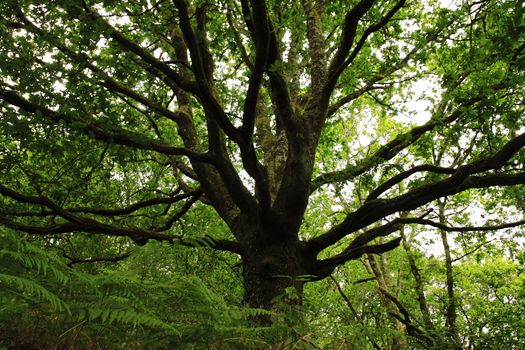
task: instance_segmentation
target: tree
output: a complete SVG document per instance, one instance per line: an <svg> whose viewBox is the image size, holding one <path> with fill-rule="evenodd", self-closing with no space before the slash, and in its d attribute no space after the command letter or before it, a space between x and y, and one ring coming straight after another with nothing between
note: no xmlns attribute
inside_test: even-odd
<svg viewBox="0 0 525 350"><path fill-rule="evenodd" d="M269 308L276 297L292 286L300 298L305 282L327 278L337 267L366 254L384 253L397 247L402 239L394 234L408 224L429 225L444 229L448 226L433 219L432 202L468 191L490 191L510 187L521 190L525 180L523 97L524 8L513 1L464 1L452 10L418 2L361 0L327 2L304 0L285 4L279 1L59 1L2 1L0 75L2 167L0 224L36 236L52 236L51 244L60 244L60 237L78 237L83 234L113 236L113 244L126 245L127 237L140 246L151 240L233 252L242 258L245 302L250 306ZM187 237L183 227L192 223L182 217L190 210L208 211L209 206L226 225L225 232L203 232L201 236ZM429 120L418 124L396 120L416 103L427 100ZM316 205L332 207L337 212L326 225L316 226ZM434 143L441 146L440 165L429 162ZM347 192L356 195L342 205L336 201ZM518 221L501 223L503 228L523 224ZM506 194L509 205L517 204L510 194ZM423 83L427 84L422 94L415 90ZM359 131L365 122L367 131Z"/></svg>

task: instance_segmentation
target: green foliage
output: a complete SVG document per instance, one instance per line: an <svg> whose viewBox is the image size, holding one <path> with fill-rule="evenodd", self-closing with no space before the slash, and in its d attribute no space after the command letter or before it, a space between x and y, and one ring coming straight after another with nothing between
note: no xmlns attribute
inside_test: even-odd
<svg viewBox="0 0 525 350"><path fill-rule="evenodd" d="M409 193L449 177L451 172L418 171L388 187L377 201L395 209L415 195L419 200L354 231L320 252L302 254L309 240L360 220L356 212L375 188L419 164L451 169L493 155L524 130L524 6L513 0L449 1L449 9L440 1L375 1L353 29L348 12L373 1L265 1L277 43L260 44L267 33L252 33L240 1L185 1L200 54L185 48L177 53L177 39L187 46L190 40L179 32L182 19L175 1L115 0L58 1L4 0L0 2L0 185L29 197L17 198L4 191L0 196L0 348L17 349L393 349L525 349L525 261L523 229L442 232L431 226L405 226L405 244L392 252L370 256L362 253L356 260L326 267L333 278L306 284L304 293L288 287L276 298L271 311L243 306L243 256L210 249L222 238L257 252L281 238L271 231L299 214L294 266L307 269L327 258L344 255L349 244L364 232L402 217L434 220L452 227L499 225L524 216L525 186L481 188L446 196L468 181L443 189L443 202L427 200L428 193ZM325 102L314 80L333 68L314 60L315 32L312 23L319 26L323 60L330 62L338 54L342 33L354 33L342 72ZM252 130L243 118L246 98L260 46L283 53L263 70ZM299 187L274 210L262 207L264 188L281 182L284 153L291 156L291 171ZM508 181L512 175L524 176L525 151L521 148L499 167L471 175ZM196 190L204 192L197 203L166 200ZM213 78L203 82L198 72L211 57ZM208 162L178 154L182 151L223 158ZM130 232L163 237L163 243L150 239L145 245ZM165 202L125 212L128 207L160 198ZM451 261L445 259L443 237L449 237ZM238 141L227 138L227 124L239 132ZM388 22L382 20L396 4L403 5ZM298 283L317 277L309 273L295 277ZM455 304L455 326L450 325L450 304ZM383 244L390 238L377 236L370 244ZM254 217L265 227L250 228ZM265 181L260 187L253 185L259 175ZM88 5L102 15L86 14ZM281 144L286 133L294 143ZM323 13L307 13L310 5ZM26 102L12 102L14 93ZM111 208L126 214L107 214Z"/></svg>
<svg viewBox="0 0 525 350"><path fill-rule="evenodd" d="M278 330L251 327L248 319L268 312L263 310L241 308L225 302L224 297L211 290L197 277L172 273L168 281L152 277L141 277L124 265L116 269L97 269L97 274L85 272L85 269L70 268L51 250L42 246L40 241L25 241L19 234L5 230L1 232L0 270L0 327L3 331L0 337L0 343L9 348L42 347L89 349L96 347L119 349L169 348L186 349L208 348L213 349L238 349L259 348L261 344L266 344L265 338L272 339ZM136 252L129 263L142 259L141 252Z"/></svg>

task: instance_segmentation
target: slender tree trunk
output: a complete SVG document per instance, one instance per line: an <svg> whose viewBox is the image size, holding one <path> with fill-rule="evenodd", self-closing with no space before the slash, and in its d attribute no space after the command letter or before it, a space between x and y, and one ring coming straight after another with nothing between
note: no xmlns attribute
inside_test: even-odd
<svg viewBox="0 0 525 350"><path fill-rule="evenodd" d="M334 275L329 275L330 279L335 283L336 288L343 299L350 310L354 319L359 322L362 326L367 326L366 321L356 310L348 297L344 292L339 283L333 276ZM369 340L374 348L374 349L378 350L382 350L382 349L377 343L370 335L366 334L365 335Z"/></svg>
<svg viewBox="0 0 525 350"><path fill-rule="evenodd" d="M445 258L446 274L447 296L448 300L446 310L446 317L445 324L448 330L450 337L454 344L454 349L462 349L461 342L457 331L456 320L457 316L456 303L456 299L454 289L454 281L453 274L452 259L446 231L440 230L441 237L444 249ZM438 201L439 209L439 223L446 225L445 212L445 201Z"/></svg>
<svg viewBox="0 0 525 350"><path fill-rule="evenodd" d="M390 293L391 288L390 285L390 279L387 273L383 273L387 270L386 261L386 257L382 256L381 259L381 267L378 263L374 255L368 253L366 267L370 273L374 275L380 291L385 291L391 294L396 294L394 293ZM393 337L388 349L393 350L401 350L407 348L407 343L404 335L404 325L394 317L390 316L392 324L399 334ZM399 313L397 306L389 299L382 294L382 300L388 312L396 313Z"/></svg>
<svg viewBox="0 0 525 350"><path fill-rule="evenodd" d="M403 227L401 230L402 239L402 243L406 253L411 273L414 278L415 284L415 289L418 301L420 311L422 315L423 321L427 330L431 331L435 328L432 323L428 306L426 302L426 298L424 292L423 282L414 258L413 254L411 250L410 244L407 239Z"/></svg>

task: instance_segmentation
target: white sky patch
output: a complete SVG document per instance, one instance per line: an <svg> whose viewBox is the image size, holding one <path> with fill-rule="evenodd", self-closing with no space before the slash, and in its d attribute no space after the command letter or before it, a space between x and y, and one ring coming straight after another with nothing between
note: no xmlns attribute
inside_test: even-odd
<svg viewBox="0 0 525 350"><path fill-rule="evenodd" d="M282 55L284 61L288 61L288 56L290 51L291 35L290 31L288 30L287 29L283 36L282 41L286 46L285 45L285 49Z"/></svg>
<svg viewBox="0 0 525 350"><path fill-rule="evenodd" d="M457 9L460 5L460 2L457 0L438 0L440 7L445 8L452 10L453 10Z"/></svg>
<svg viewBox="0 0 525 350"><path fill-rule="evenodd" d="M53 84L53 88L55 92L63 93L66 89L65 85L61 82L59 81L55 81Z"/></svg>
<svg viewBox="0 0 525 350"><path fill-rule="evenodd" d="M53 56L53 52L46 52L42 58L42 61L46 63L53 63L54 61Z"/></svg>
<svg viewBox="0 0 525 350"><path fill-rule="evenodd" d="M405 101L398 101L403 107L404 111L401 113L397 113L394 117L395 120L402 123L422 125L429 121L431 117L431 110L434 104L433 101L439 97L439 93L441 89L436 79L432 79L431 77L425 77L414 82L409 90L408 96L411 96ZM407 96L398 95L397 99L400 100Z"/></svg>

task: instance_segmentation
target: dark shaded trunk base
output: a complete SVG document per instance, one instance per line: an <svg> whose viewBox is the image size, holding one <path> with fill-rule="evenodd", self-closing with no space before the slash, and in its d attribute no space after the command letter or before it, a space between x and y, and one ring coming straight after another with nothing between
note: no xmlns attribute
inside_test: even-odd
<svg viewBox="0 0 525 350"><path fill-rule="evenodd" d="M246 255L243 260L244 272L244 302L247 306L269 310L273 309L280 304L297 305L301 304L303 291L304 281L301 277L304 273L300 264L301 258L296 249L290 249L282 246L271 249ZM270 322L270 319L263 319L264 323Z"/></svg>

